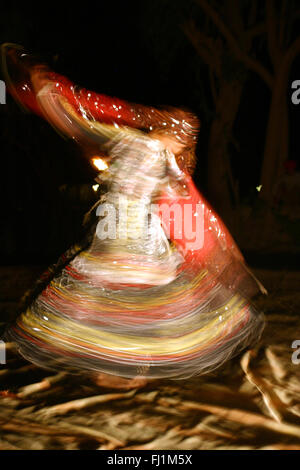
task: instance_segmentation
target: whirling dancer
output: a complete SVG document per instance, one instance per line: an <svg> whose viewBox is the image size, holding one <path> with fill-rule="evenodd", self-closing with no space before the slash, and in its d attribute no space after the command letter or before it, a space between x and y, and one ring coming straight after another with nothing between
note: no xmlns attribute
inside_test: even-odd
<svg viewBox="0 0 300 470"><path fill-rule="evenodd" d="M37 62L21 48L6 43L2 48L6 78L10 92L20 104L44 118L61 133L83 145L93 145L107 155L108 167L100 177L106 183L107 191L97 208L99 222L88 246L75 254L54 276L7 332L7 338L15 341L21 354L41 367L93 374L101 384L108 378L116 376L130 380L127 385L137 386L139 380L164 377L180 379L209 372L258 339L263 329L263 315L251 305L250 299L263 288L249 271L239 250L223 223L194 186L191 175L195 161L195 150L199 121L192 113L175 109L162 110L128 103L79 88L66 78L54 73L46 66Z"/></svg>

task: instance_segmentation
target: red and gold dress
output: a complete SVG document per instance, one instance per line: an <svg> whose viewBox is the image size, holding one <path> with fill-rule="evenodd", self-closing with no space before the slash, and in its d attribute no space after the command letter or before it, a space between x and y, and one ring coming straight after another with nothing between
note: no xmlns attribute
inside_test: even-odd
<svg viewBox="0 0 300 470"><path fill-rule="evenodd" d="M247 267L239 250L223 223L196 188L190 176L199 125L197 118L192 113L175 109L163 110L132 104L79 88L65 78L36 63L19 47L4 44L5 71L10 92L20 104L49 121L58 131L82 145L92 145L108 156L109 166L101 175L106 185L106 193L97 207L98 223L89 243L61 266L7 332L7 338L16 342L21 355L44 368L105 373L130 378L138 375L153 378L166 377L179 379L201 374L213 370L259 338L264 326L263 316L249 301L262 288ZM158 134L169 135L182 145L182 152L176 156L157 138ZM41 86L35 87L37 78Z"/></svg>

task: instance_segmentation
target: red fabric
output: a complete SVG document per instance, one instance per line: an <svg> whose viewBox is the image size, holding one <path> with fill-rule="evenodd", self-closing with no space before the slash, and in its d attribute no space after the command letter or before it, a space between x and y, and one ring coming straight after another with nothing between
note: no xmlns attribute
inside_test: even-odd
<svg viewBox="0 0 300 470"><path fill-rule="evenodd" d="M122 125L127 125L133 127L138 127L138 123L135 119L135 114L130 104L124 101L101 94L96 93L82 88L77 89L73 82L61 75L51 72L46 75L50 82L54 82L59 93L66 98L68 102L72 105L79 115L82 115L82 109L90 114L91 117L100 122L111 123L116 123ZM43 117L43 113L39 107L37 99L30 80L18 84L14 84L8 88L10 93L28 110Z"/></svg>
<svg viewBox="0 0 300 470"><path fill-rule="evenodd" d="M166 193L162 195L159 204L167 203L170 207L173 203L179 204L182 210L182 214L184 214L184 207L187 203L192 206L191 213L194 220L192 229L194 232L196 227L195 218L196 211L199 216L204 218L204 222L203 226L204 232L203 245L197 249L189 249L188 245L192 240L187 239L184 228L184 220L182 216L182 239L175 239L174 234L174 221L171 220L170 227L170 238L179 248L183 252L186 262L193 261L203 264L210 258L210 254L220 245L223 249L230 250L237 259L244 261L244 259L236 244L225 225L220 218L201 194L196 187L191 178L187 176L186 183L190 195L186 198L179 196L171 196ZM162 213L161 218L163 226L169 223ZM199 212L199 205L197 209L197 204L200 204L202 209Z"/></svg>
<svg viewBox="0 0 300 470"><path fill-rule="evenodd" d="M8 85L8 92L12 95L14 99L18 102L26 109L42 117L43 117L43 113L40 109L34 93L28 85L24 83L25 84L19 84L14 86Z"/></svg>

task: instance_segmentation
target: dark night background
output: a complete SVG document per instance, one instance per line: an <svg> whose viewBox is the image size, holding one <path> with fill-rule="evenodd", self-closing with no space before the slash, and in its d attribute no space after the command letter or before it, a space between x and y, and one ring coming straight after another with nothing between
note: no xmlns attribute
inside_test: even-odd
<svg viewBox="0 0 300 470"><path fill-rule="evenodd" d="M277 219L272 208L261 201L255 188L259 186L271 94L263 82L251 69L247 73L232 131L236 145L229 146L231 170L238 189L238 197L232 197L230 211L218 203L207 176L209 159L208 146L211 126L217 112L213 108L207 63L203 61L184 32L183 25L192 18L200 27L207 19L196 1L173 0L131 1L117 3L100 1L94 4L83 3L78 6L46 5L37 10L33 5L23 4L17 7L7 4L2 8L0 42L12 42L24 45L29 50L42 56L53 68L83 87L131 101L147 104L182 106L190 108L199 116L202 124L197 151L198 161L194 178L199 188L219 211L250 260L256 262L267 255L274 260L273 251L281 262L295 264L299 250L299 219L279 213ZM0 107L1 190L2 214L0 254L3 264L42 264L51 262L81 235L81 219L95 199L91 186L96 173L74 145L58 136L48 124L35 116L23 113L8 95L7 104ZM290 139L289 154L286 159L299 160L298 132L300 107L288 103ZM253 43L251 53L267 67L271 65L264 35ZM290 103L290 85L293 80L300 79L300 56L293 61L286 90L286 100ZM268 232L264 225L266 210L272 211L272 232L282 230L282 238L268 240ZM296 37L299 20L295 21L291 33L292 39ZM221 34L213 30L212 35L215 40ZM263 17L264 11L258 13L259 20ZM246 6L249 2L239 1ZM257 247L255 240L262 243Z"/></svg>
<svg viewBox="0 0 300 470"><path fill-rule="evenodd" d="M236 265L228 263L218 276L219 257L208 276L180 288L154 304L154 316L163 304L162 335L154 339L173 368L184 360L189 351L189 342L180 343L180 333L172 333L173 308L169 314L165 307L167 299L179 299L180 326L190 329L193 338L201 326L199 346L191 356L196 358L199 350L199 366L212 365L219 350L221 360L226 359L226 340L237 355L214 372L181 380L163 378L146 383L142 388L136 383L125 388L121 378L112 376L105 385L97 372L96 355L85 346L89 339L84 323L109 333L109 323L121 331L125 308L124 346L127 336L138 334L136 320L145 327L146 344L152 345L148 319L142 320L133 295L116 297L123 314L118 318L108 297L102 296L106 314L111 323L101 320L101 304L88 306L85 313L82 303L89 298L81 285L76 295L82 294L79 311L74 312L66 294L50 292L48 309L54 319L36 335L31 330L31 314L45 317L42 302L29 311L17 343L22 346L22 337L31 339L38 349L48 328L53 330L40 355L40 366L33 365L19 354L17 344L3 342L3 334L61 266L51 268L65 251L84 235L83 217L99 197L92 188L97 173L84 153L72 142L64 139L43 119L23 111L8 93L6 104L0 104L1 205L0 256L0 450L121 450L128 456L134 450L177 450L181 453L187 450L300 450L299 398L300 394L300 318L299 266L300 252L300 106L291 103L291 83L300 79L300 0L99 0L95 2L71 2L66 7L60 2L19 3L2 1L0 17L0 43L13 42L44 58L51 68L84 88L137 103L185 107L197 114L201 122L197 151L197 166L193 177L199 189L222 217L238 244L252 272L269 293L253 297L253 308L265 313L266 323L261 339L251 332L251 307L243 302L249 288L241 276L231 287L227 279ZM74 356L79 368L85 354L95 360L95 371L79 369L77 377L64 368L52 373L45 368L53 350ZM210 316L210 309L224 304L229 306L224 330ZM244 329L259 342L244 350L241 341ZM173 364L164 345L169 339L180 351ZM152 357L145 348L141 365L160 361L160 355ZM34 361L35 349L24 341L24 349L30 361ZM190 309L185 318L180 309L186 293ZM196 319L198 286L204 308ZM63 345L73 336L79 351ZM149 373L147 367L137 367L138 378ZM55 295L61 298L62 312L55 309ZM130 353L131 341L124 349L124 357ZM139 314L129 322L130 310ZM83 323L76 333L76 320ZM139 337L132 343L137 351ZM59 355L55 367L60 367Z"/></svg>

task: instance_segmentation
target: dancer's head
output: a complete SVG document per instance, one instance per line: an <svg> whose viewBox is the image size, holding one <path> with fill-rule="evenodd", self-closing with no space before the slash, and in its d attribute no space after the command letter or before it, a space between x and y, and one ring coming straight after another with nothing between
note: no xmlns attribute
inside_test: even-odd
<svg viewBox="0 0 300 470"><path fill-rule="evenodd" d="M175 156L179 167L187 173L192 174L196 164L196 157L195 152L197 141L197 135L200 127L200 123L197 117L189 111L173 108L169 108L162 110L154 110L152 114L151 131L151 135L162 141L165 145Z"/></svg>

